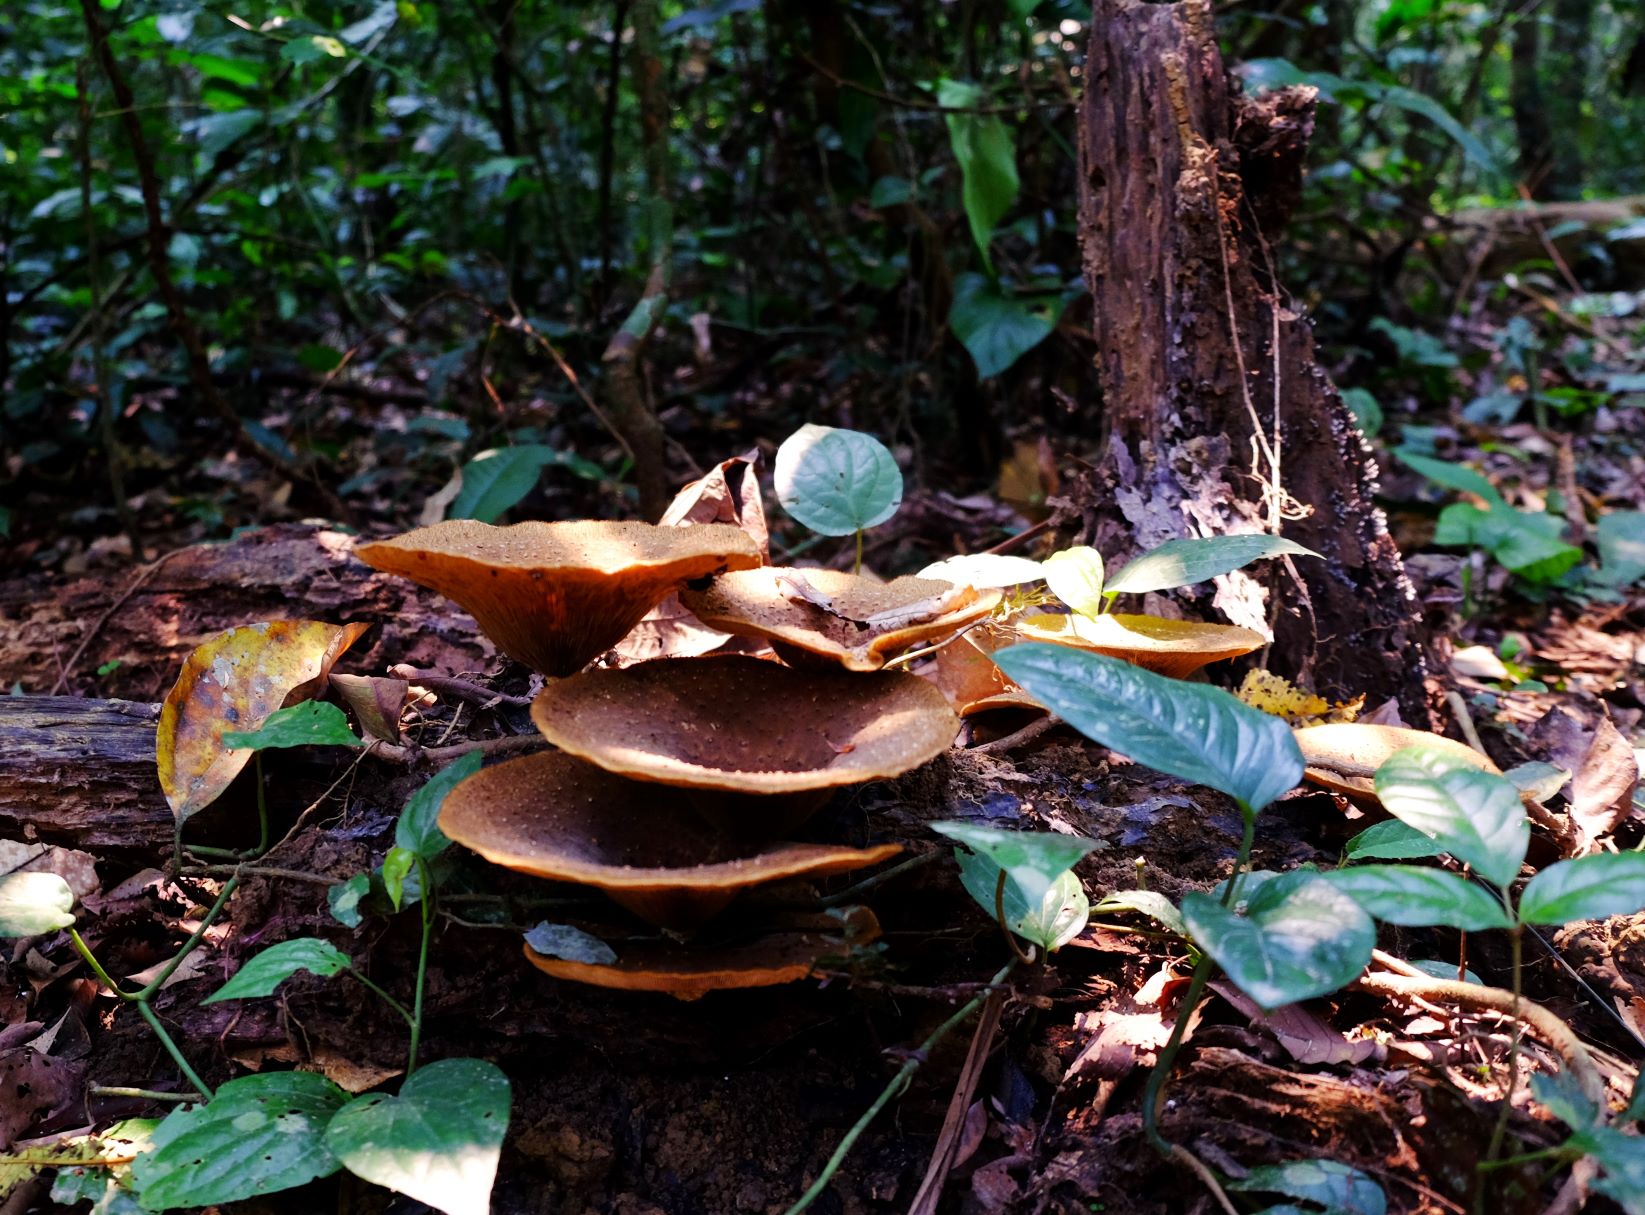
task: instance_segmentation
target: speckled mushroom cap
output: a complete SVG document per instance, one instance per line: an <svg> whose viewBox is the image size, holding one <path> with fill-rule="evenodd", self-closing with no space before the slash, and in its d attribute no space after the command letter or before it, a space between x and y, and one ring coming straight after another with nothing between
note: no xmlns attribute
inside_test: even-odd
<svg viewBox="0 0 1645 1215"><path fill-rule="evenodd" d="M694 789L697 809L730 830L773 837L790 829L820 806L834 788L900 775L934 758L952 745L959 723L939 689L921 678L898 672L854 674L839 670L800 670L746 656L658 660L618 670L594 670L552 683L535 699L531 715L543 734L558 747L622 776Z"/></svg>
<svg viewBox="0 0 1645 1215"><path fill-rule="evenodd" d="M853 671L875 671L908 646L949 635L987 616L1000 603L1001 591L906 576L886 582L838 571L764 567L723 574L703 589L687 588L680 593L681 602L708 626L733 634L767 638L786 656L796 650Z"/></svg>
<svg viewBox="0 0 1645 1215"><path fill-rule="evenodd" d="M1331 723L1294 729L1293 733L1305 762L1305 778L1312 783L1367 804L1377 804L1374 780L1375 771L1396 752L1410 746L1431 746L1492 774L1501 772L1491 760L1465 744L1439 735L1411 728L1367 723Z"/></svg>
<svg viewBox="0 0 1645 1215"><path fill-rule="evenodd" d="M868 908L851 908L845 936L823 931L781 932L734 945L684 947L664 940L624 945L615 963L599 964L549 957L525 945L525 955L532 965L554 977L614 989L661 992L692 1001L712 991L770 986L798 981L810 975L821 959L845 954L852 944L868 944L880 936L879 924Z"/></svg>
<svg viewBox="0 0 1645 1215"><path fill-rule="evenodd" d="M447 596L472 614L485 634L506 654L550 677L570 674L621 640L654 606L684 582L721 571L756 567L761 559L755 542L738 527L716 524L672 528L631 521L528 522L502 527L463 519L444 522L391 539L359 545L355 555L374 568L405 577Z"/></svg>
<svg viewBox="0 0 1645 1215"><path fill-rule="evenodd" d="M1111 656L1172 678L1185 678L1210 663L1248 654L1265 644L1262 634L1242 627L1130 614L1105 614L1095 617L1053 614L1027 616L1014 624L1022 640L1049 642Z"/></svg>
<svg viewBox="0 0 1645 1215"><path fill-rule="evenodd" d="M677 931L698 928L749 887L792 878L827 875L875 864L902 851L896 843L861 849L837 845L792 843L753 845L724 836L702 823L680 790L628 780L566 755L547 751L488 767L463 781L446 796L439 818L440 828L451 838L501 866L542 877L596 887L646 920Z"/></svg>

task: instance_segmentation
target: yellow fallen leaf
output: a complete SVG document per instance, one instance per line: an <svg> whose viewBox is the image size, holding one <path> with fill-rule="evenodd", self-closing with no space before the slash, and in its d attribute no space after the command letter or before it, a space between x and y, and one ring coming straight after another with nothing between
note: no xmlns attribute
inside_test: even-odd
<svg viewBox="0 0 1645 1215"><path fill-rule="evenodd" d="M324 684L336 659L368 629L366 624L335 625L315 621L277 621L237 627L208 640L189 655L162 707L155 747L160 783L175 816L182 822L217 799L248 762L252 751L226 748L221 739L226 731L255 732L275 710L312 697Z"/></svg>

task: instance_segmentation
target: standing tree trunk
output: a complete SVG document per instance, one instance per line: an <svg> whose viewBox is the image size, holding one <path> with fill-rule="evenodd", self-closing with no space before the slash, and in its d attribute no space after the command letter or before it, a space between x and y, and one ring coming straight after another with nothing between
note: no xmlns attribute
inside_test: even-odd
<svg viewBox="0 0 1645 1215"><path fill-rule="evenodd" d="M1316 358L1310 324L1284 297L1271 248L1297 197L1314 108L1314 90L1295 87L1248 99L1231 86L1216 45L1208 0L1095 0L1082 112L1080 221L1086 278L1093 296L1107 437L1101 461L1083 502L1089 539L1115 556L1177 538L1278 530L1324 557L1279 560L1216 580L1213 603L1234 622L1273 633L1268 667L1327 695L1399 696L1409 722L1426 725L1420 624L1412 588L1372 495L1374 470L1365 441Z"/></svg>

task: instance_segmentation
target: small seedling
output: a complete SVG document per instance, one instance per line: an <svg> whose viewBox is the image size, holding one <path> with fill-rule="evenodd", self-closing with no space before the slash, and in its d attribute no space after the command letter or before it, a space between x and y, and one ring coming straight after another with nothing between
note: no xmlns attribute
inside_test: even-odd
<svg viewBox="0 0 1645 1215"><path fill-rule="evenodd" d="M864 531L889 519L902 503L903 479L891 452L876 438L860 431L807 424L790 436L778 449L773 473L778 499L793 517L813 531L825 536L856 536L855 572L861 572Z"/></svg>

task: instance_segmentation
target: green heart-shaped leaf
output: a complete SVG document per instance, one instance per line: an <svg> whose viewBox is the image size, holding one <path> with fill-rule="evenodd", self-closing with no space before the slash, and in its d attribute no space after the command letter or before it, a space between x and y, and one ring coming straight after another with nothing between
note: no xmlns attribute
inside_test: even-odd
<svg viewBox="0 0 1645 1215"><path fill-rule="evenodd" d="M64 879L57 874L40 872L21 872L0 877L0 938L22 938L36 936L72 925L76 921L73 914L74 894Z"/></svg>
<svg viewBox="0 0 1645 1215"><path fill-rule="evenodd" d="M957 822L932 822L931 829L964 845L974 853L986 858L997 868L1005 871L1010 882L1017 887L1025 906L1037 906L1057 878L1099 845L1097 841L1058 833L1011 831ZM994 889L990 884L985 899L978 899L991 915L994 909Z"/></svg>
<svg viewBox="0 0 1645 1215"><path fill-rule="evenodd" d="M1507 887L1517 875L1529 844L1530 828L1518 791L1510 782L1444 750L1420 746L1401 749L1384 762L1375 774L1376 793L1383 806L1400 820L1427 835L1447 851L1499 887Z"/></svg>
<svg viewBox="0 0 1645 1215"><path fill-rule="evenodd" d="M1069 869L1052 880L1037 903L1029 903L1018 883L1008 877L1000 901L1005 924L1012 932L1049 953L1059 949L1083 930L1089 918L1090 902L1077 876ZM995 894L1001 868L987 857L976 853L956 852L963 886L991 917L995 915Z"/></svg>
<svg viewBox="0 0 1645 1215"><path fill-rule="evenodd" d="M406 1080L397 1096L369 1095L354 1100L336 1114L325 1134L325 1146L355 1175L420 1201L450 1215L486 1215L512 1101L509 1080L498 1068L482 1060L461 1058L440 1061L419 1069Z"/></svg>
<svg viewBox="0 0 1645 1215"><path fill-rule="evenodd" d="M1158 771L1219 790L1236 799L1247 813L1254 813L1301 781L1305 763L1291 731L1282 719L1249 707L1223 690L1159 676L1120 660L1052 644L1032 643L1009 647L993 654L994 661L1035 699L1094 741Z"/></svg>
<svg viewBox="0 0 1645 1215"><path fill-rule="evenodd" d="M1337 990L1358 976L1370 959L1376 929L1370 917L1354 900L1316 873L1297 871L1270 878L1254 890L1242 916L1209 895L1193 892L1183 897L1181 912L1194 941L1217 962L1239 988L1261 1007L1271 1009Z"/></svg>
<svg viewBox="0 0 1645 1215"><path fill-rule="evenodd" d="M889 450L875 438L860 431L806 424L781 444L775 460L774 479L778 499L791 515L811 530L830 536L849 535L886 521L901 505L903 478Z"/></svg>
<svg viewBox="0 0 1645 1215"><path fill-rule="evenodd" d="M395 834L396 845L428 861L444 851L452 843L438 827L438 815L446 797L455 786L480 770L482 757L478 752L469 752L439 771L414 793L397 820Z"/></svg>
<svg viewBox="0 0 1645 1215"><path fill-rule="evenodd" d="M153 1149L136 1157L131 1174L144 1208L154 1210L215 1205L288 1189L337 1171L338 1161L325 1144L326 1125L347 1100L346 1093L324 1077L306 1072L277 1072L245 1076L222 1085L209 1103L175 1110L153 1131Z"/></svg>
<svg viewBox="0 0 1645 1215"><path fill-rule="evenodd" d="M1617 854L1600 853L1551 865L1534 876L1519 897L1519 914L1524 923L1558 925L1580 920L1598 919L1645 910L1645 853L1629 852Z"/></svg>
<svg viewBox="0 0 1645 1215"><path fill-rule="evenodd" d="M334 976L351 965L349 956L324 939L308 937L289 940L273 946L250 958L226 984L201 1003L208 1004L223 1000L264 997L273 993L281 982L300 971L306 971L324 977Z"/></svg>
<svg viewBox="0 0 1645 1215"><path fill-rule="evenodd" d="M329 702L308 700L274 711L254 732L225 731L222 737L223 747L256 751L267 749L335 745L354 747L365 746L364 741L354 734L343 711Z"/></svg>
<svg viewBox="0 0 1645 1215"><path fill-rule="evenodd" d="M1287 554L1319 557L1317 553L1291 540L1264 534L1239 534L1167 541L1131 562L1110 578L1106 589L1109 594L1141 593L1190 585L1234 571L1259 559Z"/></svg>
<svg viewBox="0 0 1645 1215"><path fill-rule="evenodd" d="M1374 917L1385 922L1408 927L1446 926L1468 931L1512 928L1512 921L1499 899L1482 887L1446 870L1415 866L1387 865L1362 865L1325 875L1334 887L1346 893Z"/></svg>

